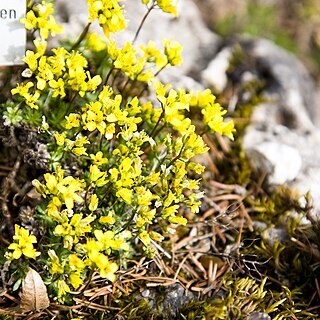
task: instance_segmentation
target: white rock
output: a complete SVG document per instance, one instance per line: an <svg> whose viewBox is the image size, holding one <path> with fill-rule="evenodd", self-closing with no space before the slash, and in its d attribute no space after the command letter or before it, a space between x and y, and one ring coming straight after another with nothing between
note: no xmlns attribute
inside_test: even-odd
<svg viewBox="0 0 320 320"><path fill-rule="evenodd" d="M264 142L264 143L257 145L253 147L247 151L249 155L253 160L255 164L259 169L269 173L269 179L270 183L275 184L282 184L294 180L298 175L302 165L302 159L300 155L299 151L294 148L284 144L273 142Z"/></svg>
<svg viewBox="0 0 320 320"><path fill-rule="evenodd" d="M227 84L228 79L227 76L227 72L232 54L232 50L229 46L218 53L214 59L210 63L207 68L203 71L201 75L203 80L210 85L220 92L223 91Z"/></svg>

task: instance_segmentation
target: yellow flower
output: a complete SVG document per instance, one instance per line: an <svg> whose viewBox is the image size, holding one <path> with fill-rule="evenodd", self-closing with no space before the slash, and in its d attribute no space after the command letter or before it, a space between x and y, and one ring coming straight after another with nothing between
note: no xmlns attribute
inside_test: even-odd
<svg viewBox="0 0 320 320"><path fill-rule="evenodd" d="M205 125L207 125L212 132L216 132L222 135L226 135L233 141L233 132L235 132L234 125L233 121L224 122L223 116L227 113L223 109L219 103L215 103L216 98L211 92L211 90L207 89L202 92L198 91L194 94L191 95L191 99L190 104L193 107L199 107L203 116L203 121Z"/></svg>
<svg viewBox="0 0 320 320"><path fill-rule="evenodd" d="M86 40L87 40L88 48L91 50L98 52L105 50L107 47L107 45L103 38L99 35L97 33L93 32L94 33L89 33Z"/></svg>
<svg viewBox="0 0 320 320"><path fill-rule="evenodd" d="M97 101L91 103L86 105L83 109L82 120L84 124L83 128L91 132L97 129L98 129L101 134L104 134L106 126L106 122L104 120L104 114L102 110L103 106L101 102Z"/></svg>
<svg viewBox="0 0 320 320"><path fill-rule="evenodd" d="M70 113L69 115L65 117L66 121L65 128L68 130L72 128L76 128L80 126L80 116L78 114L74 113Z"/></svg>
<svg viewBox="0 0 320 320"><path fill-rule="evenodd" d="M188 166L188 169L192 170L198 174L200 174L204 172L205 170L205 166L201 165L200 163L190 162Z"/></svg>
<svg viewBox="0 0 320 320"><path fill-rule="evenodd" d="M31 82L27 82L26 84L18 84L17 87L11 90L11 94L13 95L18 94L24 97L28 94L29 94L29 89L35 85Z"/></svg>
<svg viewBox="0 0 320 320"><path fill-rule="evenodd" d="M33 41L36 48L37 53L39 56L43 56L45 53L47 46L47 41L43 39L39 38Z"/></svg>
<svg viewBox="0 0 320 320"><path fill-rule="evenodd" d="M74 52L69 56L67 57L66 64L68 66L69 70L69 74L71 77L76 76L79 71L81 71L88 66L88 62L86 58L79 52Z"/></svg>
<svg viewBox="0 0 320 320"><path fill-rule="evenodd" d="M82 219L82 214L74 214L69 222L68 218L65 214L64 221L57 225L54 230L54 234L63 238L64 247L71 250L73 245L78 243L80 238L84 236L86 233L90 232L92 228L90 223L95 220L95 216L90 215Z"/></svg>
<svg viewBox="0 0 320 320"><path fill-rule="evenodd" d="M48 193L52 194L56 194L58 191L58 180L56 176L56 175L48 173L47 173L43 175L46 182L46 186Z"/></svg>
<svg viewBox="0 0 320 320"><path fill-rule="evenodd" d="M55 132L54 135L53 135L56 140L58 146L62 147L64 145L65 139L65 134L63 133L61 134L57 132Z"/></svg>
<svg viewBox="0 0 320 320"><path fill-rule="evenodd" d="M223 116L225 112L226 111L222 111L222 107L218 104L217 103L215 104L211 104L202 109L203 119L204 123L208 125L209 128L215 132L219 133L219 134L228 136L231 140L233 140L234 124L232 120L228 122L224 122L223 120Z"/></svg>
<svg viewBox="0 0 320 320"><path fill-rule="evenodd" d="M48 253L50 260L50 271L52 275L56 274L57 273L62 274L64 273L64 269L60 262L60 260L58 256L57 255L54 250L50 249L49 251L48 249Z"/></svg>
<svg viewBox="0 0 320 320"><path fill-rule="evenodd" d="M23 59L24 62L28 65L29 69L33 72L37 69L38 65L38 61L37 59L41 56L37 53L32 52L34 51L28 50L26 51L26 55Z"/></svg>
<svg viewBox="0 0 320 320"><path fill-rule="evenodd" d="M123 11L117 0L87 0L89 7L89 21L92 22L97 19L105 34L108 38L110 33L114 33L122 30L126 27L126 23L123 15Z"/></svg>
<svg viewBox="0 0 320 320"><path fill-rule="evenodd" d="M74 288L75 289L76 289L81 285L83 284L83 280L80 275L79 273L71 273L68 277L71 284Z"/></svg>
<svg viewBox="0 0 320 320"><path fill-rule="evenodd" d="M177 224L186 225L188 221L187 220L186 218L177 216L170 216L169 219L168 219L170 223Z"/></svg>
<svg viewBox="0 0 320 320"><path fill-rule="evenodd" d="M26 104L32 108L37 109L38 109L37 103L40 96L40 93L36 90L34 90L34 93L29 93L29 89L35 86L34 85L32 82L28 82L25 84L18 84L17 87L12 89L11 92L12 95L18 94L24 98Z"/></svg>
<svg viewBox="0 0 320 320"><path fill-rule="evenodd" d="M103 153L100 151L99 151L94 155L95 154L90 154L90 157L95 165L99 166L103 166L101 165L108 163L108 159L103 157Z"/></svg>
<svg viewBox="0 0 320 320"><path fill-rule="evenodd" d="M20 22L24 24L27 30L30 30L36 27L37 23L37 19L35 14L34 11L31 10L27 12L26 17L21 19Z"/></svg>
<svg viewBox="0 0 320 320"><path fill-rule="evenodd" d="M163 241L164 237L160 234L159 233L154 231L150 231L150 233L149 234L152 240L160 242Z"/></svg>
<svg viewBox="0 0 320 320"><path fill-rule="evenodd" d="M98 167L97 165L93 164L94 165L90 165L89 171L90 173L89 177L90 181L95 183L97 186L101 186L105 185L108 181L106 179L106 172L101 171Z"/></svg>
<svg viewBox="0 0 320 320"><path fill-rule="evenodd" d="M151 242L151 240L148 232L144 230L145 231L140 232L138 236L139 236L140 239L145 246L149 246Z"/></svg>
<svg viewBox="0 0 320 320"><path fill-rule="evenodd" d="M148 62L154 62L156 65L158 70L162 69L168 62L168 60L165 54L163 54L160 50L155 47L155 45L154 41L149 41L147 45L147 47L143 46L140 46L141 50L143 51L144 55Z"/></svg>
<svg viewBox="0 0 320 320"><path fill-rule="evenodd" d="M25 24L26 29L30 30L35 29L39 29L40 33L40 37L43 39L47 39L50 33L53 37L56 33L61 33L63 29L62 27L57 25L54 18L52 14L53 12L53 4L43 1L35 6L34 5L33 10L27 11L26 18L20 19L21 23Z"/></svg>
<svg viewBox="0 0 320 320"><path fill-rule="evenodd" d="M133 191L131 189L125 188L121 188L117 191L116 195L118 195L116 196L122 198L127 204L131 204L132 203L132 199Z"/></svg>
<svg viewBox="0 0 320 320"><path fill-rule="evenodd" d="M162 213L163 218L168 218L170 216L174 215L178 209L179 207L179 205L173 205L171 206L166 208L162 210L161 215Z"/></svg>
<svg viewBox="0 0 320 320"><path fill-rule="evenodd" d="M182 47L177 41L175 41L164 39L163 41L165 56L166 54L169 63L173 66L179 65L182 63L182 59L181 54L183 48Z"/></svg>
<svg viewBox="0 0 320 320"><path fill-rule="evenodd" d="M87 82L87 86L86 90L88 91L92 91L94 92L100 84L101 84L102 80L100 75L96 75L92 78L89 71L86 72L88 80Z"/></svg>
<svg viewBox="0 0 320 320"><path fill-rule="evenodd" d="M87 155L86 150L86 148L84 147L74 147L76 148L72 148L71 152L77 156L86 155Z"/></svg>
<svg viewBox="0 0 320 320"><path fill-rule="evenodd" d="M18 259L23 255L27 257L28 258L36 259L36 257L40 255L40 252L38 252L33 248L33 244L38 242L35 236L31 234L29 234L29 230L24 229L24 228L17 225L15 225L15 233L13 237L14 242L13 243L9 245L8 249L14 251L8 255L14 259Z"/></svg>
<svg viewBox="0 0 320 320"><path fill-rule="evenodd" d="M99 223L104 224L112 225L115 224L116 221L113 214L111 212L106 216L101 216L99 219Z"/></svg>
<svg viewBox="0 0 320 320"><path fill-rule="evenodd" d="M168 13L172 14L176 16L178 15L177 8L177 0L156 0L157 4L161 10L167 13Z"/></svg>
<svg viewBox="0 0 320 320"><path fill-rule="evenodd" d="M58 197L56 196L54 196L49 203L47 207L48 215L53 218L53 219L57 221L61 221L61 217L60 212L62 204Z"/></svg>
<svg viewBox="0 0 320 320"><path fill-rule="evenodd" d="M71 291L70 288L65 281L66 280L63 280L59 279L58 281L57 279L58 294L57 294L59 299L60 298Z"/></svg>
<svg viewBox="0 0 320 320"><path fill-rule="evenodd" d="M151 209L147 206L145 207L141 207L140 211L137 218L136 225L139 228L147 224L151 224L152 223L154 218L155 218L156 213L156 209L149 210Z"/></svg>
<svg viewBox="0 0 320 320"><path fill-rule="evenodd" d="M60 94L61 98L62 98L66 96L65 89L65 83L63 79L61 78L60 77L57 81L53 79L49 80L49 85L54 91L52 96L55 97L59 96Z"/></svg>
<svg viewBox="0 0 320 320"><path fill-rule="evenodd" d="M85 267L85 263L75 254L70 254L69 257L69 265L71 270L82 271Z"/></svg>
<svg viewBox="0 0 320 320"><path fill-rule="evenodd" d="M91 195L90 199L89 208L90 211L95 211L97 209L98 205L98 198L96 194L92 194L94 195Z"/></svg>
<svg viewBox="0 0 320 320"><path fill-rule="evenodd" d="M108 258L108 257L101 253L99 253L95 258L93 262L96 264L99 269L99 273L101 277L105 278L112 282L116 281L116 277L115 273L118 269L118 265L114 262L110 262Z"/></svg>
<svg viewBox="0 0 320 320"><path fill-rule="evenodd" d="M119 237L116 239L115 240L115 235L113 231L109 230L105 232L104 232L101 230L96 230L95 229L94 234L99 243L101 243L103 247L102 250L107 250L111 248L113 250L118 250L123 249L124 244L126 239Z"/></svg>
<svg viewBox="0 0 320 320"><path fill-rule="evenodd" d="M72 286L76 289L81 285L83 284L83 280L81 277L81 273L86 266L84 262L75 254L70 254L69 257L69 267L71 272L68 277L69 280Z"/></svg>

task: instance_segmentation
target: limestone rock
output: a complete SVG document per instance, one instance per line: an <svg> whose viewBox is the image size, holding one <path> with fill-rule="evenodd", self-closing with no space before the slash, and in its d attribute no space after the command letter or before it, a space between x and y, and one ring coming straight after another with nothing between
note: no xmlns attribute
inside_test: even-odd
<svg viewBox="0 0 320 320"><path fill-rule="evenodd" d="M262 94L266 101L255 107L243 141L243 145L255 162L258 167L270 174L270 181L276 184L287 183L302 193L310 192L314 201L314 215L320 215L320 153L318 149L320 141L320 103L319 96L314 82L307 70L298 59L291 54L267 40L244 37L238 37L221 46L220 53L236 45L240 45L250 63L244 67L240 66L235 72L238 77L232 81L238 81L237 85L241 85L241 81L245 81L245 74L250 74L266 84Z"/></svg>
<svg viewBox="0 0 320 320"><path fill-rule="evenodd" d="M139 300L143 299L147 301L150 307L157 311L161 311L162 315L166 315L169 317L175 317L180 309L186 304L192 300L196 300L195 296L192 292L188 291L186 295L185 290L179 283L169 285L165 288L163 287L153 288L143 290L141 294L136 297ZM158 290L161 288L161 291Z"/></svg>
<svg viewBox="0 0 320 320"><path fill-rule="evenodd" d="M271 320L271 318L268 314L261 312L255 312L251 314L247 317L247 320Z"/></svg>
<svg viewBox="0 0 320 320"><path fill-rule="evenodd" d="M203 71L201 75L203 80L209 85L214 87L218 92L222 92L225 88L228 80L227 75L227 71L232 54L231 48L227 47L219 52L204 71Z"/></svg>
<svg viewBox="0 0 320 320"><path fill-rule="evenodd" d="M269 174L269 179L270 183L277 184L283 184L290 181L294 180L298 175L302 165L302 160L298 150L294 148L287 145L275 142L265 142L260 144L255 145L247 151L248 155L254 160L256 167L265 172Z"/></svg>
<svg viewBox="0 0 320 320"><path fill-rule="evenodd" d="M315 85L308 71L303 65L295 56L276 45L270 41L263 39L257 39L252 42L251 54L257 61L259 68L263 70L268 74L270 83L268 92L271 96L275 93L279 95L279 100L285 116L292 117L292 122L291 127L295 128L299 127L309 131L315 124L320 125L320 109L317 104L317 99Z"/></svg>

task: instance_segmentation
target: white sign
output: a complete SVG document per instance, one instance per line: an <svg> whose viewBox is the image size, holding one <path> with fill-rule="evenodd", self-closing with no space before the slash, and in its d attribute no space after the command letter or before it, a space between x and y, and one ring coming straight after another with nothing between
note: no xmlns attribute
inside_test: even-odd
<svg viewBox="0 0 320 320"><path fill-rule="evenodd" d="M24 57L26 48L26 30L24 26L20 21L21 18L25 17L26 11L26 0L0 0L0 66L10 65L23 64L22 59Z"/></svg>

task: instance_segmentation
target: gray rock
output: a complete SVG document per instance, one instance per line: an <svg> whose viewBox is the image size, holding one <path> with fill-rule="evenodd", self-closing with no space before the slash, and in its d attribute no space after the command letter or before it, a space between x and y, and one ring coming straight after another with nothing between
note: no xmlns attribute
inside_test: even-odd
<svg viewBox="0 0 320 320"><path fill-rule="evenodd" d="M195 298L194 294L192 292L188 291L186 295L185 290L180 284L175 284L173 285L168 287L167 289L166 296L163 302L162 307L163 312L165 313L169 311L172 316L176 315L179 310L182 307L187 303Z"/></svg>
<svg viewBox="0 0 320 320"><path fill-rule="evenodd" d="M255 312L251 314L247 317L247 320L271 320L271 318L268 314L261 312Z"/></svg>
<svg viewBox="0 0 320 320"><path fill-rule="evenodd" d="M269 182L275 184L283 184L290 181L294 180L297 176L301 168L302 162L300 154L298 150L294 148L284 144L275 142L264 142L260 144L255 144L251 149L247 150L247 154L254 160L256 166L262 171L268 173L269 177Z"/></svg>
<svg viewBox="0 0 320 320"><path fill-rule="evenodd" d="M282 243L282 244L289 241L289 237L287 232L285 229L285 227L270 227L266 229L265 229L263 233L265 241L267 242L270 247L273 247L276 242Z"/></svg>
<svg viewBox="0 0 320 320"><path fill-rule="evenodd" d="M161 312L162 315L168 315L171 317L175 317L180 309L186 304L192 300L196 299L195 295L189 291L186 293L184 288L180 284L176 283L165 287L160 286L157 288L152 288L143 290L141 294L137 296L138 301L139 300L143 299L147 301L150 307L156 312Z"/></svg>
<svg viewBox="0 0 320 320"><path fill-rule="evenodd" d="M291 122L291 126L302 128L309 130L313 128L313 124L320 124L320 109L318 106L315 85L308 71L303 65L295 56L276 45L270 41L263 39L259 39L251 42L251 54L257 61L259 69L266 71L273 83L269 86L269 94L274 97L278 96L278 100L281 104L282 112L284 112L283 116L292 117Z"/></svg>
<svg viewBox="0 0 320 320"><path fill-rule="evenodd" d="M281 225L278 227L268 226L265 222L259 221L253 221L253 226L255 230L256 230L263 235L263 238L266 242L271 248L277 242L284 243L289 241L289 236L287 231L286 230L286 226L285 224Z"/></svg>
<svg viewBox="0 0 320 320"><path fill-rule="evenodd" d="M263 92L266 101L254 109L251 119L251 123L248 127L243 142L243 146L250 154L258 167L271 174L271 182L278 184L286 182L303 194L310 191L314 201L314 216L320 215L320 152L318 147L320 143L320 100L314 82L306 69L298 59L291 54L267 40L250 38L241 38L236 41L241 47L250 61L249 67L244 70L238 70L239 75L236 81L242 82L245 78L244 73L250 73L267 84ZM228 43L221 50L232 47L235 41Z"/></svg>
<svg viewBox="0 0 320 320"><path fill-rule="evenodd" d="M228 79L226 74L229 66L229 62L232 56L232 50L229 46L219 52L204 71L201 73L202 81L209 85L213 87L219 92L223 91L227 84Z"/></svg>

